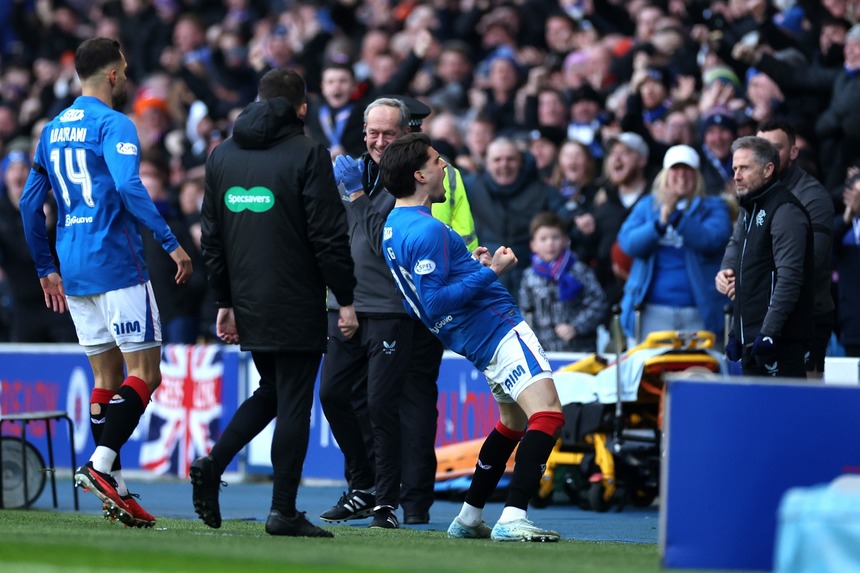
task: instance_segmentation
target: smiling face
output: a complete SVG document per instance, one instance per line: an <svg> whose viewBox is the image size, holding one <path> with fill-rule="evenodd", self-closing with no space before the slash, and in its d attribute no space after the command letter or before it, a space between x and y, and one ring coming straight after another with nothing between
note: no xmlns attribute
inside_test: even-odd
<svg viewBox="0 0 860 573"><path fill-rule="evenodd" d="M668 169L666 182L669 192L676 195L680 198L690 198L695 190L697 182L697 171L692 167L679 162Z"/></svg>
<svg viewBox="0 0 860 573"><path fill-rule="evenodd" d="M384 150L391 142L405 134L400 125L400 112L398 108L380 105L370 110L367 115L367 122L365 126L365 140L368 152L375 163L379 163Z"/></svg>
<svg viewBox="0 0 860 573"><path fill-rule="evenodd" d="M492 142L487 150L486 167L487 171L493 180L500 185L509 185L515 182L519 174L522 163L521 153L512 142L505 140L501 140Z"/></svg>
<svg viewBox="0 0 860 573"><path fill-rule="evenodd" d="M721 125L711 125L706 129L703 139L705 145L718 159L723 160L729 156L731 152L731 146L734 139L735 135L731 130Z"/></svg>

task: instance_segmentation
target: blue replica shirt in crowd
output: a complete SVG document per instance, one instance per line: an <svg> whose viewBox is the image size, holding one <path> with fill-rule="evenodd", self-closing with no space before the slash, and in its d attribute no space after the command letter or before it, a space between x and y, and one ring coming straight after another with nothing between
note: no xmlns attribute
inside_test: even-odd
<svg viewBox="0 0 860 573"><path fill-rule="evenodd" d="M472 257L458 234L432 216L428 207L396 207L387 217L383 235L383 245L386 261L403 296L406 310L419 319L450 349L466 357L480 370L484 370L492 358L501 339L516 325L523 320L514 299L497 279L495 272L481 264Z"/></svg>
<svg viewBox="0 0 860 573"><path fill-rule="evenodd" d="M148 227L168 254L180 246L151 200L139 177L139 141L135 127L129 118L111 108L95 97L82 96L44 127L35 154L35 163L22 194L20 206L26 238L40 278L57 271L48 242L43 206L49 190L53 189L58 208L56 248L66 294L76 296L98 294L143 283L149 279L138 223Z"/></svg>

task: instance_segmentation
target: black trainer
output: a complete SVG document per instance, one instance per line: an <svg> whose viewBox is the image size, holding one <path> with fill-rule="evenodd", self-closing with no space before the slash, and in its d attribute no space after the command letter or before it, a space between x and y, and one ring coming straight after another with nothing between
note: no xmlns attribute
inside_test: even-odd
<svg viewBox="0 0 860 573"><path fill-rule="evenodd" d="M375 507L373 511L374 516L369 526L371 528L398 529L400 526L393 507L385 505Z"/></svg>
<svg viewBox="0 0 860 573"><path fill-rule="evenodd" d="M309 522L305 516L305 512L296 512L294 516L290 517L286 517L280 511L272 509L265 524L265 530L269 535L306 537L315 537L330 538L334 537L333 533L323 529Z"/></svg>
<svg viewBox="0 0 860 573"><path fill-rule="evenodd" d="M324 512L319 516L321 520L334 523L350 520L367 518L373 515L373 509L376 502L374 494L354 490L348 493L344 492L342 496L334 506Z"/></svg>
<svg viewBox="0 0 860 573"><path fill-rule="evenodd" d="M209 455L197 459L191 464L189 472L193 489L192 498L195 511L205 524L212 528L220 528L221 518L219 501L220 485L227 486L226 482L222 482L216 470L213 458Z"/></svg>

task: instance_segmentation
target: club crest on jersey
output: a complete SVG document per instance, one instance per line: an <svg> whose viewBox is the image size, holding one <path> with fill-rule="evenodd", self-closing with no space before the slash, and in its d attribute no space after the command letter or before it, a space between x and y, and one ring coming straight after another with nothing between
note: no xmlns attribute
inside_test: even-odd
<svg viewBox="0 0 860 573"><path fill-rule="evenodd" d="M418 275L426 275L432 273L436 269L436 265L434 261L430 260L419 260L415 265L414 269L414 273Z"/></svg>
<svg viewBox="0 0 860 573"><path fill-rule="evenodd" d="M393 235L393 231L392 227L384 227L383 236L383 240L386 240L391 239L392 235Z"/></svg>
<svg viewBox="0 0 860 573"><path fill-rule="evenodd" d="M59 118L59 122L67 122L78 121L84 118L84 110L80 109L76 109L70 108L65 111Z"/></svg>
<svg viewBox="0 0 860 573"><path fill-rule="evenodd" d="M764 210L762 210L757 213L756 218L756 224L757 226L761 226L764 224L764 220L766 216L766 214Z"/></svg>
<svg viewBox="0 0 860 573"><path fill-rule="evenodd" d="M125 155L138 155L138 149L136 145L132 143L118 142L116 146L117 153Z"/></svg>

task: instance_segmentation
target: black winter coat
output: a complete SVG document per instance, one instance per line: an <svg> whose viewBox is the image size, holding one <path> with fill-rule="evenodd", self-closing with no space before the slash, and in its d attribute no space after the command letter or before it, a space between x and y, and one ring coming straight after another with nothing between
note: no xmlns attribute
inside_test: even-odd
<svg viewBox="0 0 860 573"><path fill-rule="evenodd" d="M213 151L206 163L205 190L201 223L204 258L219 308L233 307L242 349L269 352L324 352L326 347L326 287L330 288L341 305L352 305L355 280L348 238L345 212L335 185L330 156L323 146L303 134L303 126L285 97L251 103L237 118L233 135Z"/></svg>

